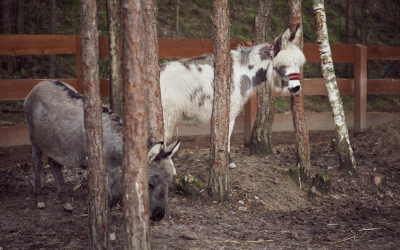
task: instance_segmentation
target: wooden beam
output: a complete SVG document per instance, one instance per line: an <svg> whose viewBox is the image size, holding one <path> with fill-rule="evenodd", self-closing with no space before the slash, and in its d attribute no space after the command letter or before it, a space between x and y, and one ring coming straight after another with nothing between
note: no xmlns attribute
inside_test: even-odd
<svg viewBox="0 0 400 250"><path fill-rule="evenodd" d="M355 134L360 132L366 128L366 115L367 93L367 47L363 45L358 44L354 46L355 55L354 62L354 132Z"/></svg>
<svg viewBox="0 0 400 250"><path fill-rule="evenodd" d="M368 45L366 46L368 51L367 58L369 60L400 60L400 47L391 47L372 45Z"/></svg>
<svg viewBox="0 0 400 250"><path fill-rule="evenodd" d="M354 61L354 51L353 46L355 45L347 44L330 44L331 49L332 53L332 58L334 62L343 63L353 63ZM319 46L315 43L304 43L303 50L304 55L305 53L306 61L309 62L320 62L320 57L318 47Z"/></svg>
<svg viewBox="0 0 400 250"><path fill-rule="evenodd" d="M76 35L0 35L0 55L11 55L15 56L22 55L38 55L61 54L76 54Z"/></svg>
<svg viewBox="0 0 400 250"><path fill-rule="evenodd" d="M368 88L368 94L400 94L400 79L368 79L367 81L368 85L367 90Z"/></svg>
<svg viewBox="0 0 400 250"><path fill-rule="evenodd" d="M2 79L0 82L0 100L24 100L29 93L36 84L42 81L49 80L47 79ZM75 88L76 88L77 83L76 79L60 79L58 80L69 84Z"/></svg>
<svg viewBox="0 0 400 250"><path fill-rule="evenodd" d="M190 58L213 53L213 39L181 39L163 38L158 39L159 47L159 59L175 59ZM231 49L236 49L240 46L251 46L251 42L235 40L231 40Z"/></svg>

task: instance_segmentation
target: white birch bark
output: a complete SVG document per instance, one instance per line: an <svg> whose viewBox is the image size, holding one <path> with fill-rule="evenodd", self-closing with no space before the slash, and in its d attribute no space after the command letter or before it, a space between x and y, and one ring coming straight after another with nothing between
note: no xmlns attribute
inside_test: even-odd
<svg viewBox="0 0 400 250"><path fill-rule="evenodd" d="M330 103L332 108L335 128L336 132L337 148L340 160L340 170L351 175L357 175L356 168L356 164L350 144L347 126L346 125L343 107L337 84L329 41L326 20L326 16L324 6L324 0L313 0L313 9L316 23L317 41L319 49L321 62L321 67L323 74L325 85L327 90Z"/></svg>

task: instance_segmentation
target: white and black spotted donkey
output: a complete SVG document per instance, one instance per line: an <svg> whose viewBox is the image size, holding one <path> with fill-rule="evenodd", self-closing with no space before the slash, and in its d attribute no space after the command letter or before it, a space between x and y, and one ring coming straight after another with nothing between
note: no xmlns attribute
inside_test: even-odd
<svg viewBox="0 0 400 250"><path fill-rule="evenodd" d="M232 74L231 79L231 95L228 150L230 146L230 138L236 117L250 96L253 88L264 82L268 85L272 85L275 91L288 92L295 95L300 89L299 75L300 69L305 62L305 58L300 48L301 27L297 26L295 32L291 33L289 27L275 39L275 46L266 43L251 47L231 51ZM214 54L170 62L161 65L160 81L165 131L164 139L166 143L171 139L176 123L199 126L210 122L212 113L212 106L214 90ZM236 167L229 154L230 169Z"/></svg>

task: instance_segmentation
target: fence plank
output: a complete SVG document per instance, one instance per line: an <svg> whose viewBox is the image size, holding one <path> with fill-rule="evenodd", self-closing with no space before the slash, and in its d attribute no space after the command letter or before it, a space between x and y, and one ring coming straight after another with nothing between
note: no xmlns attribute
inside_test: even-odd
<svg viewBox="0 0 400 250"><path fill-rule="evenodd" d="M368 94L400 94L400 79L368 79L367 81L368 85L367 90L368 88Z"/></svg>
<svg viewBox="0 0 400 250"><path fill-rule="evenodd" d="M370 60L400 60L400 47L391 47L383 46L371 45L367 45L367 52L368 50L367 59Z"/></svg>
<svg viewBox="0 0 400 250"><path fill-rule="evenodd" d="M36 84L40 82L49 79L2 79L0 82L0 100L24 100L29 93ZM77 83L77 79L59 79L59 81L65 82L76 88Z"/></svg>
<svg viewBox="0 0 400 250"><path fill-rule="evenodd" d="M163 38L159 38L158 42L159 44L159 55L160 59L178 59L195 57L207 54L213 53L213 39L181 39ZM240 46L251 46L251 42L235 40L231 40L231 49L236 49Z"/></svg>
<svg viewBox="0 0 400 250"><path fill-rule="evenodd" d="M22 55L38 55L61 54L76 54L76 35L0 35L0 55L11 55L15 56Z"/></svg>

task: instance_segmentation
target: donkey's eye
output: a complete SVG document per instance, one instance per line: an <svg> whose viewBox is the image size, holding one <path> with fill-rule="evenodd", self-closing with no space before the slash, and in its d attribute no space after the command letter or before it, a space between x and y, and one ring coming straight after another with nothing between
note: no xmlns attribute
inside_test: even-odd
<svg viewBox="0 0 400 250"><path fill-rule="evenodd" d="M279 71L283 73L284 75L286 71L286 66L280 66L279 69Z"/></svg>
<svg viewBox="0 0 400 250"><path fill-rule="evenodd" d="M150 183L149 184L149 190L154 190L154 185Z"/></svg>

